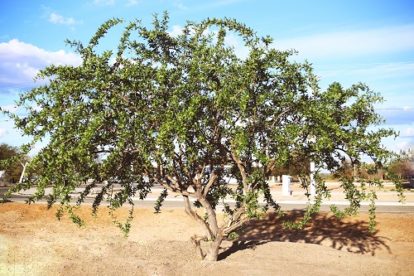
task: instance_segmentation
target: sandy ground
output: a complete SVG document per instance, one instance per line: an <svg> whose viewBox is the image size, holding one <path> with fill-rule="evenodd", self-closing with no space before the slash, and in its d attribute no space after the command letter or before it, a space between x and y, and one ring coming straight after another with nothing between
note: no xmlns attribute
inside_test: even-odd
<svg viewBox="0 0 414 276"><path fill-rule="evenodd" d="M78 213L86 219L86 227L79 228L66 218L59 221L55 218L55 210L46 210L46 206L41 204L31 205L12 203L0 204L0 275L414 275L414 214L378 214L378 232L372 235L368 232L365 214L342 221L325 214L320 214L306 230L294 232L283 230L278 219L270 214L266 219L253 222L244 229L239 242L224 242L219 262L214 263L199 261L188 238L196 233L201 233L199 227L179 209L163 209L161 214L155 215L152 209L137 209L130 236L125 238L103 209L96 219L91 217L89 207L82 207ZM289 215L293 219L301 214L293 212ZM127 210L122 210L120 216L125 215Z"/></svg>

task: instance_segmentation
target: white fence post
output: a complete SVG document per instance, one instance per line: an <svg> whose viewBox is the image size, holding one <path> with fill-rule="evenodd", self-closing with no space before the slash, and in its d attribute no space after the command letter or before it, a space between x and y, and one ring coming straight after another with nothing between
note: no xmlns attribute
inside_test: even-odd
<svg viewBox="0 0 414 276"><path fill-rule="evenodd" d="M315 162L311 161L310 164L310 194L313 196L317 195L316 194L315 176Z"/></svg>
<svg viewBox="0 0 414 276"><path fill-rule="evenodd" d="M282 195L286 196L291 194L290 185L290 176L288 175L282 175Z"/></svg>

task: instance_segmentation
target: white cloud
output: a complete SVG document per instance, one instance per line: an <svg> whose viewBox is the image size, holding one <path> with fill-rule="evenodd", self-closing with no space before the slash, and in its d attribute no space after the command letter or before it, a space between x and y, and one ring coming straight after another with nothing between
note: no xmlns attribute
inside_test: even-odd
<svg viewBox="0 0 414 276"><path fill-rule="evenodd" d="M5 143L12 146L18 147L24 144L24 143L28 143L32 141L30 136L25 135L19 130L15 128L13 121L4 116L5 115L0 114L0 143ZM29 153L29 156L33 156L39 152L44 146L46 146L49 141L49 136L46 136L45 138L37 142Z"/></svg>
<svg viewBox="0 0 414 276"><path fill-rule="evenodd" d="M409 127L405 128L401 133L401 136L408 137L414 137L414 127Z"/></svg>
<svg viewBox="0 0 414 276"><path fill-rule="evenodd" d="M180 10L188 10L188 7L185 5L184 4L182 1L176 0L173 3L174 6Z"/></svg>
<svg viewBox="0 0 414 276"><path fill-rule="evenodd" d="M401 78L402 77L414 76L414 62L392 62L394 63L372 64L361 64L343 65L337 66L341 69L327 70L318 70L318 74L324 77L335 77L352 76L356 76L359 78L363 77L366 78L366 77L378 79L397 77Z"/></svg>
<svg viewBox="0 0 414 276"><path fill-rule="evenodd" d="M54 24L59 24L63 25L72 26L78 24L79 22L74 19L75 18L69 17L65 17L57 13L53 12L51 12L48 21Z"/></svg>
<svg viewBox="0 0 414 276"><path fill-rule="evenodd" d="M91 1L94 5L101 6L114 6L117 2L117 0L94 0L92 1ZM124 1L120 1L125 4L126 7L130 7L135 6L141 3L143 1L141 0L128 0ZM178 1L174 1L173 4L175 6L180 6L180 3L182 3Z"/></svg>
<svg viewBox="0 0 414 276"><path fill-rule="evenodd" d="M4 137L7 133L7 129L4 128L0 128L0 138Z"/></svg>
<svg viewBox="0 0 414 276"><path fill-rule="evenodd" d="M116 3L117 5L117 0L93 0L92 3L97 6L114 6ZM141 3L143 1L141 0L125 0L123 1L119 1L122 2L126 7L130 7L135 6ZM177 1L176 1L172 3L176 6Z"/></svg>
<svg viewBox="0 0 414 276"><path fill-rule="evenodd" d="M198 3L203 3L193 6L189 7L188 9L192 11L205 11L211 9L218 8L231 5L245 1L246 0L217 0L213 1L198 1Z"/></svg>
<svg viewBox="0 0 414 276"><path fill-rule="evenodd" d="M384 118L385 118L387 124L394 125L399 125L414 124L414 110L412 109L407 109L403 107L386 107L384 108L377 108L378 113Z"/></svg>
<svg viewBox="0 0 414 276"><path fill-rule="evenodd" d="M76 66L81 63L81 58L77 55L73 53L68 53L63 50L55 51L47 51L34 45L22 42L16 39L13 39L7 42L0 43L0 87L24 87L33 85L33 79L39 70L51 64L62 65L64 64Z"/></svg>
<svg viewBox="0 0 414 276"><path fill-rule="evenodd" d="M234 48L235 53L238 57L242 59L246 59L248 56L249 52L249 48L245 46L243 41L240 36L237 36L237 35L233 33L228 33L225 39L225 43L226 45Z"/></svg>
<svg viewBox="0 0 414 276"><path fill-rule="evenodd" d="M355 31L344 31L338 32L317 34L303 37L292 38L276 41L274 45L279 49L294 49L298 50L300 55L310 59L311 60L316 58L355 57L363 55L379 54L403 51L414 50L414 25L397 26Z"/></svg>
<svg viewBox="0 0 414 276"><path fill-rule="evenodd" d="M0 138L1 143L5 143L9 145L18 147L25 143L27 143L30 141L29 137L24 135L18 130L14 127L14 123L13 122L2 115L3 116L0 116Z"/></svg>
<svg viewBox="0 0 414 276"><path fill-rule="evenodd" d="M384 138L382 141L385 147L390 150L395 152L398 153L402 150L406 150L409 148L413 148L414 142L414 137L412 136L404 136L402 135L404 131L403 129L396 129L400 131L400 135L396 138L390 137Z"/></svg>
<svg viewBox="0 0 414 276"><path fill-rule="evenodd" d="M138 5L140 1L138 0L128 0L126 4L126 6L133 6Z"/></svg>
<svg viewBox="0 0 414 276"><path fill-rule="evenodd" d="M8 105L0 106L1 110L7 111L12 113L16 113L18 108L16 108L18 107L12 104Z"/></svg>
<svg viewBox="0 0 414 276"><path fill-rule="evenodd" d="M402 151L406 151L413 148L414 142L414 140L413 139L409 139L397 138L395 146L395 152L400 153Z"/></svg>
<svg viewBox="0 0 414 276"><path fill-rule="evenodd" d="M115 0L94 0L93 3L97 5L101 5L106 6L114 5L115 4Z"/></svg>
<svg viewBox="0 0 414 276"><path fill-rule="evenodd" d="M184 29L182 26L178 25L173 25L172 30L168 33L173 37L177 37L183 33L183 29Z"/></svg>
<svg viewBox="0 0 414 276"><path fill-rule="evenodd" d="M299 58L303 57L312 61L316 59L328 59L358 57L365 55L383 54L414 50L414 25L396 26L353 31L346 31L327 33L322 33L301 37L295 37L275 41L273 45L278 49L295 49L299 51ZM352 70L346 70L348 74L375 74L375 71L382 74L393 75L403 72L406 74L413 74L414 70L414 63L407 62L405 63L381 64L368 65L362 68L352 68ZM247 50L245 48L241 39L235 35L230 34L226 39L226 43L234 47L237 54L245 57ZM218 1L214 4L226 5L234 2L232 1ZM173 35L181 31L178 26L173 26ZM329 73L332 74L342 74L345 70Z"/></svg>

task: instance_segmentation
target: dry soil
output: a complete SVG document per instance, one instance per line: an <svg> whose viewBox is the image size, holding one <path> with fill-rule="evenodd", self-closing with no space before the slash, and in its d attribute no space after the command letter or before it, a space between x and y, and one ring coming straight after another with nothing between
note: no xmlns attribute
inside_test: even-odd
<svg viewBox="0 0 414 276"><path fill-rule="evenodd" d="M103 207L97 218L90 216L90 207L86 206L78 210L79 214L86 219L86 226L80 228L65 217L59 222L55 216L55 209L47 210L46 206L41 204L30 205L14 203L0 204L0 275L210 275L414 275L414 214L377 214L378 230L374 235L369 233L365 214L342 221L326 214L319 215L306 229L299 231L287 231L282 228L279 219L271 214L265 219L253 222L245 228L238 242L223 242L219 261L215 263L199 261L189 240L192 235L200 232L200 228L180 209L163 209L162 213L155 215L152 209L135 209L135 216L129 237L125 238L119 229L115 226ZM301 212L290 212L288 219L295 219L301 216ZM122 209L118 216L125 216L127 211Z"/></svg>

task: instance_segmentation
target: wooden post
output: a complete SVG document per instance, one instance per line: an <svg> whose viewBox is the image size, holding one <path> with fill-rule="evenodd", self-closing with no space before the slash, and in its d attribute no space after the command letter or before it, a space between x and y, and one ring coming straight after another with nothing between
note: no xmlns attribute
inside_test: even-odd
<svg viewBox="0 0 414 276"><path fill-rule="evenodd" d="M19 183L22 183L24 176L26 167L28 163L29 162L22 163L21 161L21 164L23 168L22 172L20 176Z"/></svg>

